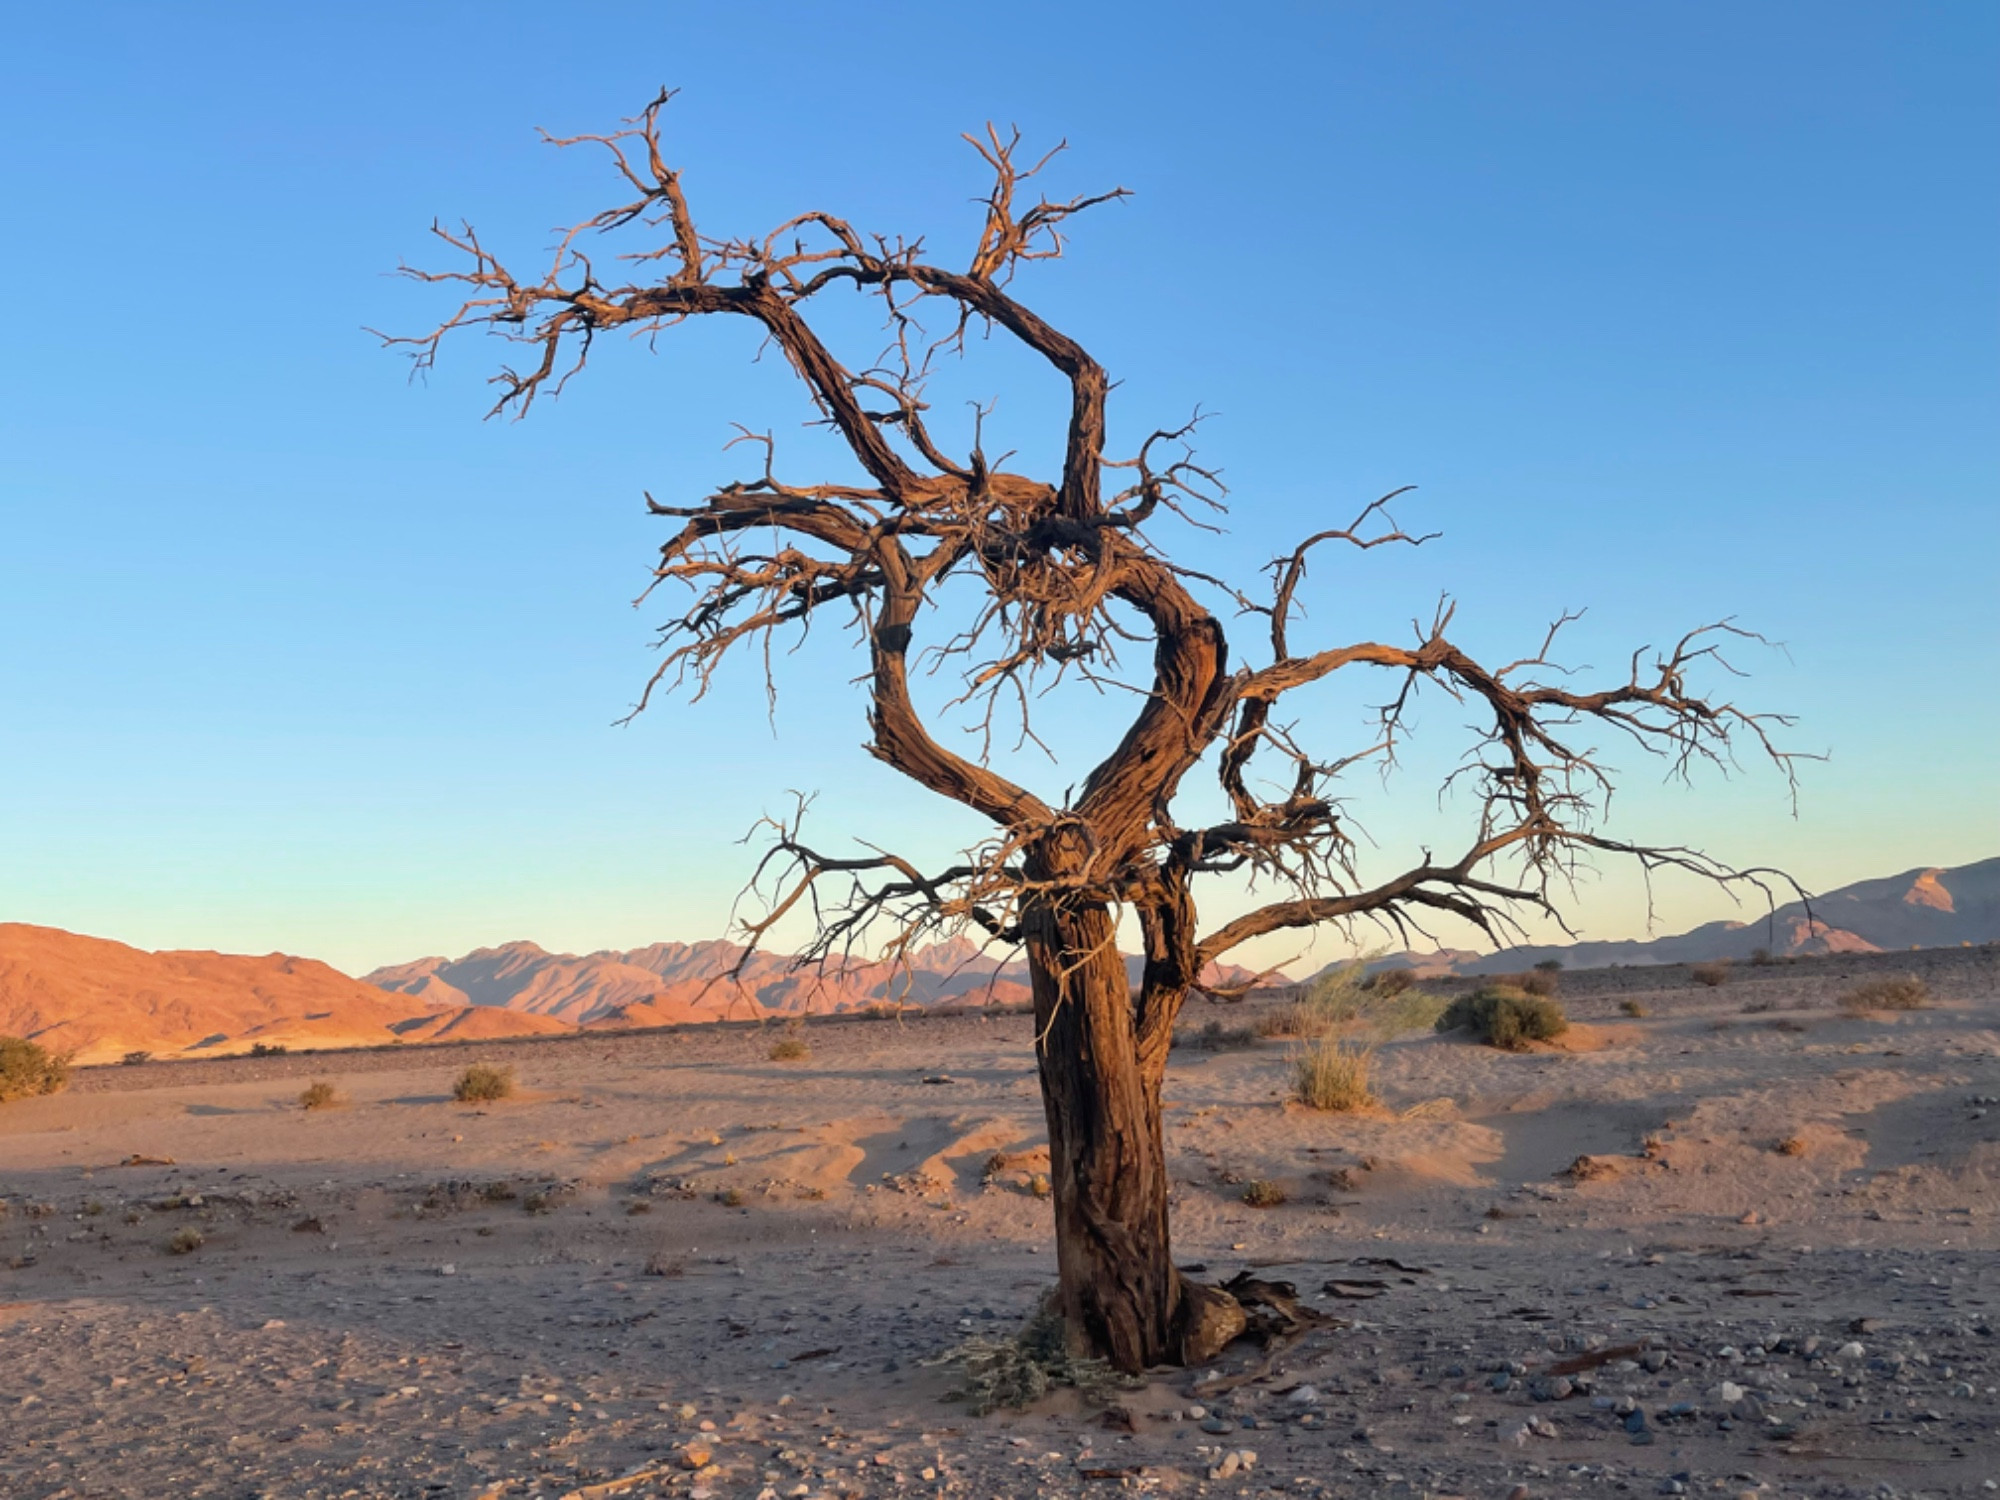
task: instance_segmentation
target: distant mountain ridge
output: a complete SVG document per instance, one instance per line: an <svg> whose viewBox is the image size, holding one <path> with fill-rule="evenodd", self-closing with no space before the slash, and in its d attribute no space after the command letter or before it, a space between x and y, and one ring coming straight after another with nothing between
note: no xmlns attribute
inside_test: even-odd
<svg viewBox="0 0 2000 1500"><path fill-rule="evenodd" d="M1867 953L1919 947L1951 947L2000 941L2000 856L1957 867L1918 867L1894 876L1859 881L1810 899L1782 904L1768 917L1706 923L1679 934L1647 940L1587 941L1563 945L1524 945L1483 955L1457 950L1400 953L1377 961L1374 967L1406 967L1427 973L1477 974L1516 971L1553 959L1573 969L1749 959L1761 948L1781 957L1844 952Z"/></svg>

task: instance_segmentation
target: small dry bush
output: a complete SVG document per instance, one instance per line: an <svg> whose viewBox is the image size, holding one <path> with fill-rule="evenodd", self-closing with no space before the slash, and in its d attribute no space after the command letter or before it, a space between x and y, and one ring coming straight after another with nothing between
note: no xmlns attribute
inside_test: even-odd
<svg viewBox="0 0 2000 1500"><path fill-rule="evenodd" d="M1294 1086L1297 1099L1311 1108L1333 1112L1353 1112L1373 1106L1375 1100L1369 1086L1373 1059L1372 1049L1323 1038L1304 1048L1294 1060Z"/></svg>
<svg viewBox="0 0 2000 1500"><path fill-rule="evenodd" d="M1751 951L1750 962L1753 966L1760 967L1770 966L1773 962L1773 957L1771 951L1768 947L1759 946Z"/></svg>
<svg viewBox="0 0 2000 1500"><path fill-rule="evenodd" d="M1405 967L1380 970L1364 978L1360 986L1367 992L1387 997L1399 995L1413 986L1416 981L1414 973Z"/></svg>
<svg viewBox="0 0 2000 1500"><path fill-rule="evenodd" d="M313 1082L300 1094L299 1103L302 1110L311 1111L332 1107L337 1101L337 1092L330 1082L322 1080Z"/></svg>
<svg viewBox="0 0 2000 1500"><path fill-rule="evenodd" d="M1534 970L1550 973L1560 973L1564 966L1563 962L1555 957L1539 961L1533 966Z"/></svg>
<svg viewBox="0 0 2000 1500"><path fill-rule="evenodd" d="M57 1093L67 1086L69 1063L67 1056L54 1053L34 1042L15 1037L0 1037L0 1101Z"/></svg>
<svg viewBox="0 0 2000 1500"><path fill-rule="evenodd" d="M500 1067L484 1064L474 1064L465 1069L454 1083L452 1092L455 1100L462 1103L497 1101L511 1096L516 1088L512 1067Z"/></svg>
<svg viewBox="0 0 2000 1500"><path fill-rule="evenodd" d="M177 1255L188 1254L201 1247L205 1242L204 1237L200 1231L192 1226L185 1226L175 1231L165 1245L169 1253Z"/></svg>
<svg viewBox="0 0 2000 1500"><path fill-rule="evenodd" d="M1452 1002L1435 1023L1437 1031L1468 1029L1482 1042L1504 1050L1525 1050L1531 1042L1554 1039L1568 1030L1569 1023L1560 1006L1551 999L1529 993L1508 983L1487 984Z"/></svg>
<svg viewBox="0 0 2000 1500"><path fill-rule="evenodd" d="M1619 1009L1622 1014L1634 1018L1645 1018L1648 1014L1648 1010L1643 1003L1635 999L1626 999L1620 1003Z"/></svg>
<svg viewBox="0 0 2000 1500"><path fill-rule="evenodd" d="M1793 1157L1799 1157L1807 1154L1808 1148L1806 1141L1800 1135L1792 1134L1777 1142L1774 1148L1778 1154Z"/></svg>
<svg viewBox="0 0 2000 1500"><path fill-rule="evenodd" d="M779 1062L804 1060L811 1058L811 1048L803 1038L795 1035L788 1035L780 1038L771 1045L768 1055L770 1060Z"/></svg>
<svg viewBox="0 0 2000 1500"><path fill-rule="evenodd" d="M1538 967L1534 970L1497 976L1491 983L1518 990L1527 995L1542 998L1553 998L1559 991L1559 970L1545 970Z"/></svg>
<svg viewBox="0 0 2000 1500"><path fill-rule="evenodd" d="M253 1057L264 1057L282 1055L286 1054L288 1050L287 1045L280 1043L269 1043L260 1042L253 1044L250 1054Z"/></svg>
<svg viewBox="0 0 2000 1500"><path fill-rule="evenodd" d="M1287 1195L1281 1186L1268 1180L1256 1179L1248 1184L1241 1195L1241 1200L1250 1207L1269 1208L1279 1206L1287 1201Z"/></svg>
<svg viewBox="0 0 2000 1500"><path fill-rule="evenodd" d="M1883 1011L1901 1011L1925 1008L1932 999L1923 980L1906 975L1865 982L1846 991L1839 997L1838 1006L1844 1012L1857 1015Z"/></svg>
<svg viewBox="0 0 2000 1500"><path fill-rule="evenodd" d="M145 1050L136 1050L125 1053L121 1059L121 1065L134 1066L145 1064L152 1059L152 1052Z"/></svg>
<svg viewBox="0 0 2000 1500"><path fill-rule="evenodd" d="M1093 1404L1106 1404L1115 1390L1140 1388L1144 1381L1120 1375L1107 1361L1077 1357L1070 1350L1056 1292L1047 1293L1025 1327L1013 1338L999 1339L975 1336L936 1357L919 1361L926 1366L957 1365L963 1382L945 1398L965 1401L975 1415L985 1416L1002 1407L1024 1409L1056 1387L1071 1387Z"/></svg>
<svg viewBox="0 0 2000 1500"><path fill-rule="evenodd" d="M1720 987L1727 983L1730 977L1730 966L1725 962L1698 963L1690 968L1690 976L1693 982L1699 985L1711 988Z"/></svg>
<svg viewBox="0 0 2000 1500"><path fill-rule="evenodd" d="M1211 1020L1194 1033L1176 1033L1173 1044L1178 1047L1194 1047L1209 1051L1238 1050L1254 1046L1258 1033L1251 1027L1226 1028L1220 1020Z"/></svg>

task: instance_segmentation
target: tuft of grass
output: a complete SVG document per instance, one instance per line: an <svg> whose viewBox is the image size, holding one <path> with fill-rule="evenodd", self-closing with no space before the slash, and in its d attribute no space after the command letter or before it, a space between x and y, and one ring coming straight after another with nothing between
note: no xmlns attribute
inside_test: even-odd
<svg viewBox="0 0 2000 1500"><path fill-rule="evenodd" d="M191 1253L205 1243L204 1237L200 1231L192 1226L184 1226L175 1231L166 1244L167 1251L172 1254L183 1255Z"/></svg>
<svg viewBox="0 0 2000 1500"><path fill-rule="evenodd" d="M1693 982L1704 987L1717 988L1726 984L1729 980L1731 972L1730 965L1725 961L1694 964L1690 970L1690 976Z"/></svg>
<svg viewBox="0 0 2000 1500"><path fill-rule="evenodd" d="M1241 1195L1241 1200L1247 1205L1258 1208L1270 1208L1279 1206L1287 1201L1287 1194L1278 1183L1256 1178L1247 1185Z"/></svg>
<svg viewBox="0 0 2000 1500"><path fill-rule="evenodd" d="M769 1049L768 1056L770 1060L778 1062L807 1060L812 1056L810 1047L803 1038L795 1035L786 1035L775 1041Z"/></svg>
<svg viewBox="0 0 2000 1500"><path fill-rule="evenodd" d="M1351 1112L1368 1108L1376 1102L1370 1089L1373 1049L1331 1039L1319 1039L1301 1050L1294 1060L1294 1090L1299 1101L1312 1108L1332 1112Z"/></svg>
<svg viewBox="0 0 2000 1500"><path fill-rule="evenodd" d="M26 1097L53 1094L67 1087L69 1068L68 1056L51 1052L37 1043L20 1038L0 1036L0 1102Z"/></svg>
<svg viewBox="0 0 2000 1500"><path fill-rule="evenodd" d="M498 1067L486 1064L475 1064L466 1068L454 1083L452 1092L455 1100L464 1103L496 1101L510 1097L516 1088L512 1067Z"/></svg>
<svg viewBox="0 0 2000 1500"><path fill-rule="evenodd" d="M724 1206L735 1208L743 1206L745 1199L740 1189L731 1187L716 1194L716 1201Z"/></svg>
<svg viewBox="0 0 2000 1500"><path fill-rule="evenodd" d="M1359 985L1364 991L1387 998L1399 995L1413 987L1416 981L1414 973L1405 967L1381 970L1366 976Z"/></svg>
<svg viewBox="0 0 2000 1500"><path fill-rule="evenodd" d="M1857 1015L1883 1011L1904 1011L1924 1008L1931 1003L1931 996L1923 980L1906 975L1865 982L1846 991L1838 999L1839 1008L1845 1013Z"/></svg>
<svg viewBox="0 0 2000 1500"><path fill-rule="evenodd" d="M338 1102L337 1092L331 1082L320 1080L312 1083L300 1094L299 1103L301 1109L308 1111L330 1108Z"/></svg>
<svg viewBox="0 0 2000 1500"><path fill-rule="evenodd" d="M1626 999L1620 1003L1619 1008L1622 1014L1634 1018L1645 1018L1649 1012L1643 1003L1635 999Z"/></svg>
<svg viewBox="0 0 2000 1500"><path fill-rule="evenodd" d="M1549 998L1533 995L1511 984L1491 982L1452 1002L1435 1023L1437 1031L1470 1029L1481 1042L1505 1050L1525 1050L1532 1041L1551 1040L1567 1031L1569 1023L1559 1004Z"/></svg>
<svg viewBox="0 0 2000 1500"><path fill-rule="evenodd" d="M1324 973L1310 983L1293 1003L1260 1019L1257 1028L1258 1035L1312 1040L1359 1029L1381 1039L1431 1028L1447 1001L1418 987L1409 970L1395 969L1366 975L1364 958Z"/></svg>

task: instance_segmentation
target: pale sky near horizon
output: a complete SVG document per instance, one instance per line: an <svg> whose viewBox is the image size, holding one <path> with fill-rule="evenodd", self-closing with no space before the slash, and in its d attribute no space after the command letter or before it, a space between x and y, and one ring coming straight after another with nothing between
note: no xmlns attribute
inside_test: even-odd
<svg viewBox="0 0 2000 1500"><path fill-rule="evenodd" d="M668 137L705 230L746 234L815 206L967 258L984 181L959 131L1016 121L1032 144L1069 139L1051 190L1133 189L1077 223L1067 259L1025 272L1015 290L1092 349L1115 377L1114 437L1213 411L1200 443L1232 487L1226 535L1161 534L1203 565L1245 580L1293 540L1406 483L1405 523L1445 534L1416 554L1329 559L1314 575L1308 636L1398 639L1448 591L1465 645L1498 661L1528 653L1557 612L1587 607L1567 658L1617 676L1630 650L1729 614L1785 646L1738 653L1740 702L1798 716L1786 744L1831 757L1803 769L1797 816L1768 766L1680 787L1622 746L1614 832L1788 869L1810 887L2000 854L2000 718L1990 665L2000 638L2000 9L1985 3L1098 5L767 7L584 5L565 11L497 4L33 7L11 15L0 73L11 319L0 408L0 916L156 946L307 953L351 970L521 937L570 951L719 936L755 850L736 841L791 788L814 792L821 841L876 837L933 860L982 831L869 759L854 654L834 631L779 666L775 716L754 672L614 727L646 678L661 607L632 610L662 533L640 497L689 498L743 470L730 422L777 432L781 470L817 478L801 395L741 328L683 328L644 348L607 348L563 397L519 423L481 421L500 347L463 338L425 385L363 331L435 322L443 299L388 275L401 259L435 264L426 226L462 218L523 263L614 192L599 162L539 146L533 132L602 130L673 84ZM1466 743L1440 700L1399 778L1356 787L1377 875L1455 826L1431 775ZM997 402L987 441L1046 469L1064 403L1045 375L995 348L977 348L950 391ZM1080 781L1128 707L1051 699L1045 721L1063 764L1026 771L1051 796ZM1607 865L1571 907L1583 937L1641 935L1647 902L1632 873ZM1712 889L1670 880L1655 889L1659 931L1734 913ZM1348 710L1380 693L1301 707L1329 755L1354 746ZM1242 955L1318 963L1345 950L1334 936Z"/></svg>

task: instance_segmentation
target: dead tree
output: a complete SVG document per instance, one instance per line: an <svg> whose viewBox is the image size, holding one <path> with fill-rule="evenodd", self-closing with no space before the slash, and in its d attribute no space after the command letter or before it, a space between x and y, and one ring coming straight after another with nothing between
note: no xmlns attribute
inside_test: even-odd
<svg viewBox="0 0 2000 1500"><path fill-rule="evenodd" d="M470 229L434 231L462 261L412 277L464 287L462 306L427 336L398 340L427 368L451 332L478 327L528 346L524 366L500 371L494 413L521 413L582 370L596 337L614 331L651 336L696 316L738 317L778 350L866 477L851 483L782 480L764 438L760 469L688 505L647 503L678 527L663 547L654 583L686 586L690 603L663 631L664 662L645 691L686 684L698 697L724 662L831 612L851 622L867 650L868 751L891 767L991 822L992 834L950 868L928 872L894 853L828 857L804 842L796 817L774 820L751 943L796 907L818 914L817 935L800 962L824 961L888 923L891 950L954 929L1024 949L1031 972L1064 1310L1073 1339L1128 1372L1181 1358L1193 1294L1170 1260L1161 1089L1177 1012L1225 956L1261 935L1369 917L1399 931L1448 915L1499 939L1530 911L1548 912L1575 860L1606 852L1727 881L1753 878L1690 849L1631 845L1600 832L1609 774L1585 736L1613 730L1686 771L1747 739L1790 777L1791 758L1768 737L1776 720L1697 693L1689 678L1741 632L1726 622L1702 627L1604 687L1573 686L1550 655L1567 615L1530 656L1490 669L1453 644L1448 606L1401 644L1370 640L1300 650L1291 639L1297 597L1316 548L1416 544L1378 500L1272 563L1269 591L1257 601L1169 557L1147 528L1219 507L1220 486L1188 447L1189 427L1158 431L1125 458L1106 455L1107 373L1080 343L1039 316L1012 289L1023 265L1060 256L1069 219L1123 191L1053 201L1026 188L1050 158L1024 165L1014 136L967 136L991 175L982 233L960 270L932 263L921 242L865 236L842 218L812 210L750 240L705 234L660 141L665 92L619 131L552 141L603 147L630 195L563 235L542 273L520 278ZM1067 799L1050 799L938 741L912 702L912 667L961 669L974 715L1021 714L1052 678L1114 679L1120 642L1151 647L1124 737ZM1445 691L1476 718L1472 745L1452 780L1477 809L1463 847L1370 883L1360 878L1334 782L1349 767L1394 756L1414 694ZM1040 477L993 466L976 436L963 453L934 436L925 383L938 361L995 329L1023 344L1068 383L1070 404L1061 474ZM1276 712L1283 697L1346 672L1380 674L1388 700L1362 746L1331 760L1310 753ZM816 303L841 292L879 298L888 349L868 364L843 363L809 321ZM1282 896L1205 932L1197 921L1198 880L1250 875ZM1230 809L1221 822L1183 827L1173 811L1184 778L1207 760ZM1135 990L1115 939L1125 912L1143 935L1143 970ZM588 247L616 230L640 238L603 279ZM1221 613L1253 622L1254 659L1233 661ZM954 618L939 596L957 580L971 582L979 604Z"/></svg>

